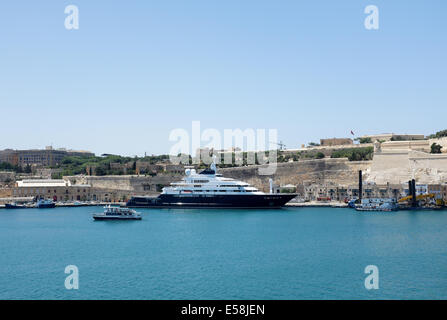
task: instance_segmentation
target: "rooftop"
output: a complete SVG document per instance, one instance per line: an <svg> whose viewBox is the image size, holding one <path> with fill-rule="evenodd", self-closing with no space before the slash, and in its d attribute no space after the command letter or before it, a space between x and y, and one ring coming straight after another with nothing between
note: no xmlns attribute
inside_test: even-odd
<svg viewBox="0 0 447 320"><path fill-rule="evenodd" d="M67 180L68 181L61 179L46 179L48 180L42 179L27 179L25 180L17 181L18 188L19 187L62 187L71 186L71 182Z"/></svg>

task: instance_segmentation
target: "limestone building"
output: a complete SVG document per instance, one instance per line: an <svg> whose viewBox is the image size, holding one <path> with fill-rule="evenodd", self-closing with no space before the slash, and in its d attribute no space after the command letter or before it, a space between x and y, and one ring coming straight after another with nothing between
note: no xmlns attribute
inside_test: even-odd
<svg viewBox="0 0 447 320"><path fill-rule="evenodd" d="M379 142L394 141L392 140L399 141L403 141L420 140L424 140L425 136L421 134L404 134L384 133L386 134L365 135L364 135L359 138L364 139L371 139L372 142L379 141Z"/></svg>
<svg viewBox="0 0 447 320"><path fill-rule="evenodd" d="M353 140L349 138L331 138L329 139L320 139L320 145L324 147L331 146L336 146L347 145L345 146L353 145Z"/></svg>
<svg viewBox="0 0 447 320"><path fill-rule="evenodd" d="M26 180L17 181L16 186L12 190L12 197L27 197L49 199L56 201L99 201L103 202L116 201L122 201L128 198L128 192L120 192L116 190L93 188L88 184L72 184L70 180L58 179L50 179L46 180L42 179L32 179Z"/></svg>
<svg viewBox="0 0 447 320"><path fill-rule="evenodd" d="M6 162L11 164L17 166L23 167L28 165L41 166L53 166L57 165L61 163L62 159L68 156L94 156L94 154L90 152L86 151L80 151L61 149L54 149L51 147L47 147L44 149L17 150L7 149L0 152L0 162Z"/></svg>

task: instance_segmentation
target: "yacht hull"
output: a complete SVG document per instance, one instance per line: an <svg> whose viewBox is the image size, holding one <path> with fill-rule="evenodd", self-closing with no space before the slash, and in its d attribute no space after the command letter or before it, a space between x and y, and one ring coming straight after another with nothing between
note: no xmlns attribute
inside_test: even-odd
<svg viewBox="0 0 447 320"><path fill-rule="evenodd" d="M270 194L234 195L216 195L212 194L208 195L193 195L183 194L179 195L167 194L162 194L157 197L132 197L132 199L127 202L126 206L136 208L140 207L149 208L245 208L249 209L256 208L280 208L296 196L296 194Z"/></svg>

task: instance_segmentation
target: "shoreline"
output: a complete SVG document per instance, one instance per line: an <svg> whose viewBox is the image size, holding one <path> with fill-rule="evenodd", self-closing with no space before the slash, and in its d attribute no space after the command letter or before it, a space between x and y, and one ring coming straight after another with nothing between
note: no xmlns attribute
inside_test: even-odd
<svg viewBox="0 0 447 320"><path fill-rule="evenodd" d="M343 202L335 202L337 201L329 202L317 202L313 201L311 202L290 202L284 205L284 207L321 207L340 208L348 208L348 204Z"/></svg>
<svg viewBox="0 0 447 320"><path fill-rule="evenodd" d="M323 203L315 202L305 202L301 203L294 202L290 203L284 204L284 208L299 207L319 207L342 208L348 208L348 205L343 202L327 202ZM85 203L81 204L65 203L56 203L56 208L61 207L68 208L75 207L104 206L110 205L115 206L122 206L126 204L123 202L116 202L112 203L106 202L99 203ZM29 207L21 208L22 209L31 209L35 208L33 205ZM0 209L6 209L4 205L0 205ZM10 209L13 210L18 210L16 209Z"/></svg>
<svg viewBox="0 0 447 320"><path fill-rule="evenodd" d="M126 204L123 202L101 202L99 203L84 203L80 204L66 203L56 203L56 208L61 207L65 208L78 207L103 207L108 205L117 206L122 206ZM19 209L34 209L37 207L31 206L27 207L21 208ZM6 206L4 205L0 205L0 209L5 209L6 211ZM9 209L12 210L19 210L17 209Z"/></svg>

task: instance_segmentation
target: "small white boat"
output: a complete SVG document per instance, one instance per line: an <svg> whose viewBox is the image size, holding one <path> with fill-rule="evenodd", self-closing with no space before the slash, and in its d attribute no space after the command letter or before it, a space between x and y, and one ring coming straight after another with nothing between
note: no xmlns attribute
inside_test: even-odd
<svg viewBox="0 0 447 320"><path fill-rule="evenodd" d="M102 213L97 214L93 214L93 218L96 220L140 220L142 219L141 214L132 209L127 208L113 207L109 205L109 206L104 207L104 212Z"/></svg>

